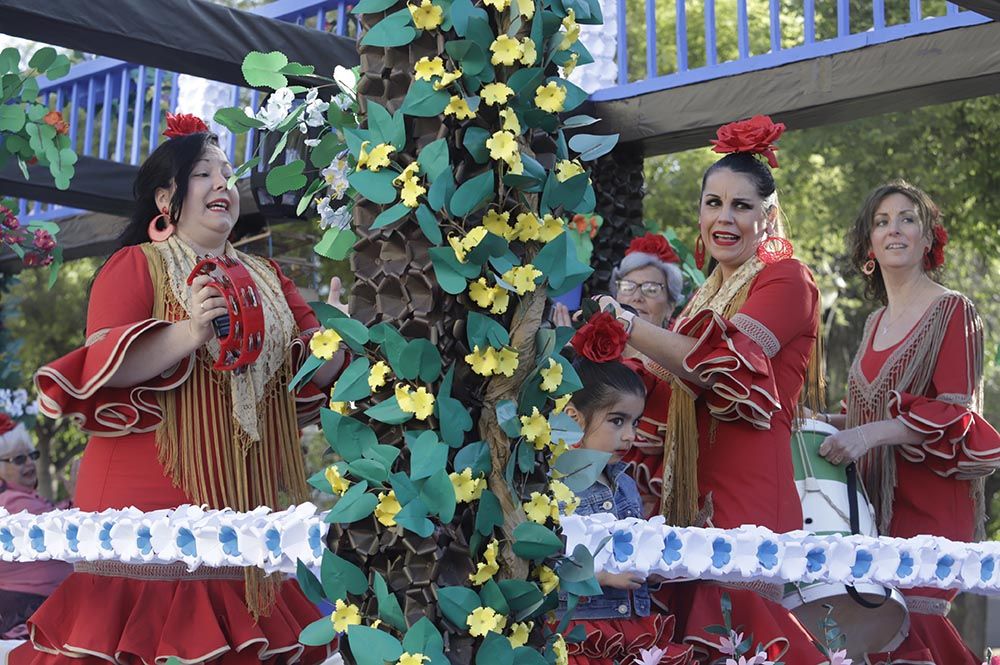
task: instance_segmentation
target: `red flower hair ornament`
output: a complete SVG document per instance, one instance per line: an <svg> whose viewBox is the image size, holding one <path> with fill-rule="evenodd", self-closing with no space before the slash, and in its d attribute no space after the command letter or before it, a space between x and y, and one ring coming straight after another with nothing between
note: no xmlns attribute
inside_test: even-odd
<svg viewBox="0 0 1000 665"><path fill-rule="evenodd" d="M929 270L933 270L944 265L945 261L944 254L944 247L948 243L949 239L948 233L941 224L934 224L932 228L932 243L928 253L925 259L925 267Z"/></svg>
<svg viewBox="0 0 1000 665"><path fill-rule="evenodd" d="M571 340L571 344L577 353L594 362L607 362L620 360L623 353L629 337L624 327L610 312L599 312L594 315L580 328L576 332Z"/></svg>
<svg viewBox="0 0 1000 665"><path fill-rule="evenodd" d="M752 118L724 125L717 130L717 138L711 141L714 152L724 154L741 152L761 155L765 157L771 168L779 168L775 152L779 148L774 144L787 127L782 123L773 123L769 116L757 115Z"/></svg>
<svg viewBox="0 0 1000 665"><path fill-rule="evenodd" d="M202 119L192 114L179 114L175 115L168 112L166 116L167 129L162 133L164 137L171 138L180 137L195 133L207 132L210 130Z"/></svg>
<svg viewBox="0 0 1000 665"><path fill-rule="evenodd" d="M662 235L651 233L647 233L644 235L633 239L625 253L627 255L638 252L655 256L665 263L680 263L680 259L668 240Z"/></svg>
<svg viewBox="0 0 1000 665"><path fill-rule="evenodd" d="M11 431L15 428L17 424L8 414L0 412L0 436L1 436Z"/></svg>

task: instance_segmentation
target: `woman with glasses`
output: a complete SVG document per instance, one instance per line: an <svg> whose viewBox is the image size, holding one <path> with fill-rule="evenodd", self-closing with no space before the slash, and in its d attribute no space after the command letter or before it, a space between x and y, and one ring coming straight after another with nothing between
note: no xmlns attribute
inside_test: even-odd
<svg viewBox="0 0 1000 665"><path fill-rule="evenodd" d="M55 560L24 563L0 562L0 637L7 639L27 637L25 621L72 571L72 565ZM24 511L34 514L42 514L58 507L35 492L38 481L36 465L39 456L24 425L15 422L6 413L0 413L0 507L12 514Z"/></svg>
<svg viewBox="0 0 1000 665"><path fill-rule="evenodd" d="M793 416L809 375L813 393L819 387L815 359L819 320L819 292L807 267L792 257L792 246L782 235L775 181L771 169L777 167L774 143L785 127L760 116L720 128L714 150L727 154L704 172L699 205L699 232L695 255L700 268L707 254L713 261L710 275L669 330L628 311L611 296L601 297L600 306L613 309L630 335L629 345L658 365L670 382L670 398L666 416L661 510L671 524L735 528L745 524L758 524L779 533L803 528L802 510L794 480L790 441ZM783 591L779 584L698 582L665 585L657 599L683 620L683 640L694 645L700 662L724 662L733 647L705 628L720 622L724 594L731 598L732 622L766 650L768 658L798 665L814 665L826 661L806 631L780 603Z"/></svg>

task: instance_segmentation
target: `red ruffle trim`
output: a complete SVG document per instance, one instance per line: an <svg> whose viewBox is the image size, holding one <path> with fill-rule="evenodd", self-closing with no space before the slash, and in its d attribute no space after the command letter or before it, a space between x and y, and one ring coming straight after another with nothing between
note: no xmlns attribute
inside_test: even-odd
<svg viewBox="0 0 1000 665"><path fill-rule="evenodd" d="M728 594L732 604L732 626L746 637L753 635L753 647L762 644L770 660L797 665L821 665L828 661L813 645L811 636L792 614L780 605L766 599L749 589L730 588L707 582L665 583L655 594L657 604L668 607L678 615L686 618L683 628L683 642L694 646L697 663L713 663L721 657L724 663L726 656L719 651L720 637L705 630L707 626L723 624L721 606L723 594Z"/></svg>
<svg viewBox="0 0 1000 665"><path fill-rule="evenodd" d="M243 581L232 580L153 581L75 573L65 581L28 621L32 642L11 653L10 665L47 665L66 662L65 658L95 658L120 665L161 665L174 656L186 665L212 661L221 665L241 665L275 658L275 663L320 663L330 654L327 647L305 647L297 641L301 630L322 615L292 580L284 582L269 615L254 622L245 606Z"/></svg>
<svg viewBox="0 0 1000 665"><path fill-rule="evenodd" d="M643 504L644 517L648 519L653 516L659 514L663 482L663 474L664 468L662 442L658 442L655 447L641 447L637 442L621 459L628 465L630 474L635 481Z"/></svg>
<svg viewBox="0 0 1000 665"><path fill-rule="evenodd" d="M614 619L569 621L568 632L578 625L584 626L587 636L582 642L567 645L570 665L609 665L613 663L630 664L640 657L640 650L656 647L665 651L658 665L687 665L693 662L693 651L691 647L672 642L675 624L675 616L666 614L654 613L646 617L636 617L625 620Z"/></svg>
<svg viewBox="0 0 1000 665"><path fill-rule="evenodd" d="M155 430L162 420L162 413L154 393L172 390L187 379L192 369L192 355L182 360L172 368L138 386L113 388L104 386L119 368L132 344L143 334L170 324L163 320L147 319L133 324L109 329L90 345L79 348L40 369L35 376L35 382L40 398L40 412L52 418L71 416L85 432L103 436L120 436L131 433L141 433Z"/></svg>
<svg viewBox="0 0 1000 665"><path fill-rule="evenodd" d="M900 420L911 429L925 435L925 442L916 445L908 444L901 446L901 453L906 460L916 463L927 463L936 474L947 477L953 475L966 479L988 475L1000 466L1000 434L983 418L963 404L948 402L936 399L892 391L888 405L890 416Z"/></svg>
<svg viewBox="0 0 1000 665"><path fill-rule="evenodd" d="M683 364L686 370L695 374L702 383L711 385L705 399L709 410L716 419L730 421L742 419L759 429L769 429L771 416L781 408L777 396L778 392L769 358L755 341L743 334L727 320L709 310L703 310L679 327L677 332L698 339L695 345L685 358ZM687 385L698 394L702 389L689 383Z"/></svg>
<svg viewBox="0 0 1000 665"><path fill-rule="evenodd" d="M980 665L983 660L976 657L962 639L954 625L944 616L910 613L910 632L900 647L891 653L869 654L866 658L867 665L955 665Z"/></svg>

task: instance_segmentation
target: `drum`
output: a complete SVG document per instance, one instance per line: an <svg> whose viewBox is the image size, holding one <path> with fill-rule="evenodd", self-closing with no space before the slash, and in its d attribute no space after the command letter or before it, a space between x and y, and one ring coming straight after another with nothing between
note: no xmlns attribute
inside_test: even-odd
<svg viewBox="0 0 1000 665"><path fill-rule="evenodd" d="M890 589L886 599L886 588L875 584L857 584L854 588L863 599L880 607L866 607L853 599L844 585L821 583L785 585L783 603L822 644L821 622L828 616L829 606L833 608L831 615L845 636L848 655L856 662L864 662L865 654L889 651L898 647L909 630L909 619L904 598L896 589ZM826 437L837 432L836 428L816 420L803 420L793 433L791 442L795 479L803 510L804 528L818 535L851 534L850 509L846 467L832 464L819 455L819 448ZM859 481L856 493L858 512L858 534L877 537L874 511Z"/></svg>

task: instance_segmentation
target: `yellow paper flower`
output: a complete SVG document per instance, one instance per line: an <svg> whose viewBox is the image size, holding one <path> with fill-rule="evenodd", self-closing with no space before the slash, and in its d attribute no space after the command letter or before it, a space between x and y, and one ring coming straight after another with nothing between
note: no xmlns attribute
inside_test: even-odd
<svg viewBox="0 0 1000 665"><path fill-rule="evenodd" d="M414 409L413 413L418 420L425 420L433 414L433 409L435 402L435 397L433 393L430 393L426 387L421 386L413 393L412 400Z"/></svg>
<svg viewBox="0 0 1000 665"><path fill-rule="evenodd" d="M578 160L562 160L556 163L556 177L559 182L564 182L584 172L583 166L579 162Z"/></svg>
<svg viewBox="0 0 1000 665"><path fill-rule="evenodd" d="M519 135L521 131L521 127L516 113L513 109L507 108L499 111L499 116L502 122L502 129L511 132L516 135Z"/></svg>
<svg viewBox="0 0 1000 665"><path fill-rule="evenodd" d="M445 73L444 64L442 58L438 57L431 58L427 57L422 57L417 62L415 66L415 79L429 81L436 76L443 76Z"/></svg>
<svg viewBox="0 0 1000 665"><path fill-rule="evenodd" d="M497 12L502 12L506 10L510 5L510 0L484 0L484 4L494 7Z"/></svg>
<svg viewBox="0 0 1000 665"><path fill-rule="evenodd" d="M465 263L467 251L464 246L463 239L455 235L449 235L447 239L449 244L455 253L456 257L460 263Z"/></svg>
<svg viewBox="0 0 1000 665"><path fill-rule="evenodd" d="M564 440L560 439L558 441L549 443L549 459L550 463L554 463L562 454L568 451L568 447ZM554 470L553 473L557 473Z"/></svg>
<svg viewBox="0 0 1000 665"><path fill-rule="evenodd" d="M395 516L401 511L401 506L395 494L393 489L387 493L381 492L378 495L379 502L374 511L374 514L378 521L385 526L396 526Z"/></svg>
<svg viewBox="0 0 1000 665"><path fill-rule="evenodd" d="M425 662L431 661L429 657L421 653L416 653L412 654L405 651L396 662L396 665L421 665Z"/></svg>
<svg viewBox="0 0 1000 665"><path fill-rule="evenodd" d="M551 439L551 428L545 416L540 413L537 407L533 407L532 414L520 417L521 427L520 434L533 443L536 449L540 449L549 443Z"/></svg>
<svg viewBox="0 0 1000 665"><path fill-rule="evenodd" d="M350 412L350 406L349 402L339 401L330 400L328 407L330 410L341 415L348 415Z"/></svg>
<svg viewBox="0 0 1000 665"><path fill-rule="evenodd" d="M510 213L503 210L503 212L491 209L483 216L482 224L490 233L507 239L512 230L509 224Z"/></svg>
<svg viewBox="0 0 1000 665"><path fill-rule="evenodd" d="M402 411L412 413L414 409L412 398L412 393L411 389L407 384L397 383L394 389L394 394L397 400L398 405Z"/></svg>
<svg viewBox="0 0 1000 665"><path fill-rule="evenodd" d="M554 570L547 566L542 565L535 568L534 572L540 583L543 594L547 595L552 591L558 587L559 583L558 577Z"/></svg>
<svg viewBox="0 0 1000 665"><path fill-rule="evenodd" d="M525 645L529 638L534 623L530 621L528 622L519 622L512 624L510 631L509 640L512 647L517 648Z"/></svg>
<svg viewBox="0 0 1000 665"><path fill-rule="evenodd" d="M473 478L471 468L466 468L460 473L456 472L452 472L449 476L455 491L457 503L469 503L480 499L481 495L487 484L485 478Z"/></svg>
<svg viewBox="0 0 1000 665"><path fill-rule="evenodd" d="M493 314L502 314L507 311L509 304L509 293L503 288L499 286L492 287L494 292L493 299L493 304L489 311Z"/></svg>
<svg viewBox="0 0 1000 665"><path fill-rule="evenodd" d="M568 652L565 640L563 636L559 634L552 646L553 651L556 657L556 661L555 665L568 665L569 663Z"/></svg>
<svg viewBox="0 0 1000 665"><path fill-rule="evenodd" d="M360 611L357 605L347 603L339 598L336 602L334 611L330 616L334 629L338 633L342 633L346 631L350 625L361 625L361 619Z"/></svg>
<svg viewBox="0 0 1000 665"><path fill-rule="evenodd" d="M470 635L477 637L482 637L491 631L499 632L507 621L493 609L489 607L481 607L474 610L467 619L467 623Z"/></svg>
<svg viewBox="0 0 1000 665"><path fill-rule="evenodd" d="M526 66L533 66L537 60L537 52L535 42L529 37L524 37L522 40L522 55L520 59L520 63Z"/></svg>
<svg viewBox="0 0 1000 665"><path fill-rule="evenodd" d="M579 38L581 30L575 19L575 11L572 9L568 9L567 16L562 19L562 26L566 31L558 48L560 50L564 50L570 48Z"/></svg>
<svg viewBox="0 0 1000 665"><path fill-rule="evenodd" d="M547 112L553 113L557 113L563 110L567 93L566 88L551 80L549 83L539 86L536 90L535 103L538 108Z"/></svg>
<svg viewBox="0 0 1000 665"><path fill-rule="evenodd" d="M523 17L527 20L531 20L535 13L535 4L534 0L519 0L518 5L518 10L522 17Z"/></svg>
<svg viewBox="0 0 1000 665"><path fill-rule="evenodd" d="M523 505L527 518L532 521L544 525L551 514L551 509L550 500L548 496L539 492L532 492L529 501L524 503Z"/></svg>
<svg viewBox="0 0 1000 665"><path fill-rule="evenodd" d="M492 347L488 346L481 352L478 346L475 346L472 353L465 356L465 361L470 365L474 372L483 376L492 376L497 370L499 363L499 357L497 351Z"/></svg>
<svg viewBox="0 0 1000 665"><path fill-rule="evenodd" d="M579 497L563 483L560 480L550 480L550 489L557 504L562 504L562 510L565 515L572 515L581 503Z"/></svg>
<svg viewBox="0 0 1000 665"><path fill-rule="evenodd" d="M546 213L543 218L542 223L542 227L539 232L539 242L547 243L559 236L565 229L565 224L562 218L551 215L550 213Z"/></svg>
<svg viewBox="0 0 1000 665"><path fill-rule="evenodd" d="M518 146L515 135L506 131L498 131L486 140L486 145L489 149L491 158L495 160L510 161L518 152Z"/></svg>
<svg viewBox="0 0 1000 665"><path fill-rule="evenodd" d="M413 18L413 22L416 28L422 30L431 30L440 26L443 21L443 12L442 8L432 4L430 0L423 0L419 6L412 4L407 5Z"/></svg>
<svg viewBox="0 0 1000 665"><path fill-rule="evenodd" d="M488 105L492 105L505 104L510 97L514 94L513 90L508 86L501 82L495 82L484 85L480 92L481 97L484 103Z"/></svg>
<svg viewBox="0 0 1000 665"><path fill-rule="evenodd" d="M497 557L499 552L499 545L498 541L494 539L490 543L484 552L484 561L477 563L477 569L475 573L470 574L469 578L472 583L476 585L480 585L484 584L492 578L499 570L499 565L497 561Z"/></svg>
<svg viewBox="0 0 1000 665"><path fill-rule="evenodd" d="M523 163L519 152L515 157L515 158L507 162L506 163L508 169L511 174L516 175L522 175L524 171Z"/></svg>
<svg viewBox="0 0 1000 665"><path fill-rule="evenodd" d="M329 329L325 329L314 334L310 340L310 349L313 355L321 359L326 360L332 359L339 349L342 339L340 335L335 330Z"/></svg>
<svg viewBox="0 0 1000 665"><path fill-rule="evenodd" d="M361 146L357 166L357 170L362 170L367 169L371 171L376 172L390 165L389 155L396 151L395 147L390 144L382 143L377 145L369 152L366 150L371 141L364 141Z"/></svg>
<svg viewBox="0 0 1000 665"><path fill-rule="evenodd" d="M444 115L454 115L457 119L462 120L470 119L475 117L476 113L472 111L465 99L456 95L453 95L444 110Z"/></svg>
<svg viewBox="0 0 1000 665"><path fill-rule="evenodd" d="M481 277L474 282L470 283L468 291L470 299L478 306L485 309L491 306L493 302L493 288L488 285L484 277Z"/></svg>
<svg viewBox="0 0 1000 665"><path fill-rule="evenodd" d="M505 34L498 36L490 46L490 50L492 54L491 61L493 65L501 65L511 66L519 59L523 56L523 48L521 43L516 39Z"/></svg>
<svg viewBox="0 0 1000 665"><path fill-rule="evenodd" d="M368 383L371 390L376 390L387 384L387 377L391 372L390 368L386 362L380 360L371 367L369 372Z"/></svg>
<svg viewBox="0 0 1000 665"><path fill-rule="evenodd" d="M555 399L555 403L552 412L556 414L562 413L566 406L569 402L572 396L573 395L569 394Z"/></svg>
<svg viewBox="0 0 1000 665"><path fill-rule="evenodd" d="M525 242L538 239L541 228L541 224L536 215L530 212L518 214L516 223L513 229L513 237L518 240Z"/></svg>
<svg viewBox="0 0 1000 665"><path fill-rule="evenodd" d="M504 346L498 353L498 362L497 373L502 374L508 377L512 377L518 366L518 354L516 350Z"/></svg>
<svg viewBox="0 0 1000 665"><path fill-rule="evenodd" d="M562 365L550 357L548 360L548 367L540 371L540 375L542 379L541 386L542 391L552 392L558 389L563 380L563 370Z"/></svg>
<svg viewBox="0 0 1000 665"><path fill-rule="evenodd" d="M462 77L462 73L461 69L457 69L452 72L446 72L440 75L440 79L433 84L434 89L439 91L447 87L457 80Z"/></svg>
<svg viewBox="0 0 1000 665"><path fill-rule="evenodd" d="M419 197L426 194L427 190L421 184L417 175L419 168L419 162L413 162L406 167L402 173L393 180L394 184L401 185L401 200L406 207L414 208L419 205Z"/></svg>
<svg viewBox="0 0 1000 665"><path fill-rule="evenodd" d="M331 487L332 491L340 495L344 495L350 487L351 483L340 474L339 468L335 465L330 465L325 471L324 475Z"/></svg>
<svg viewBox="0 0 1000 665"><path fill-rule="evenodd" d="M515 291L519 295L534 291L536 287L535 280L542 276L542 272L538 270L531 264L527 264L523 266L516 266L505 272L502 276L503 281L510 285Z"/></svg>
<svg viewBox="0 0 1000 665"><path fill-rule="evenodd" d="M574 70L578 62L578 54L574 52L568 58L563 66L562 73L562 77L568 79Z"/></svg>
<svg viewBox="0 0 1000 665"><path fill-rule="evenodd" d="M487 235L488 231L484 226L476 226L468 231L463 241L463 245L466 250L470 252L478 246Z"/></svg>

